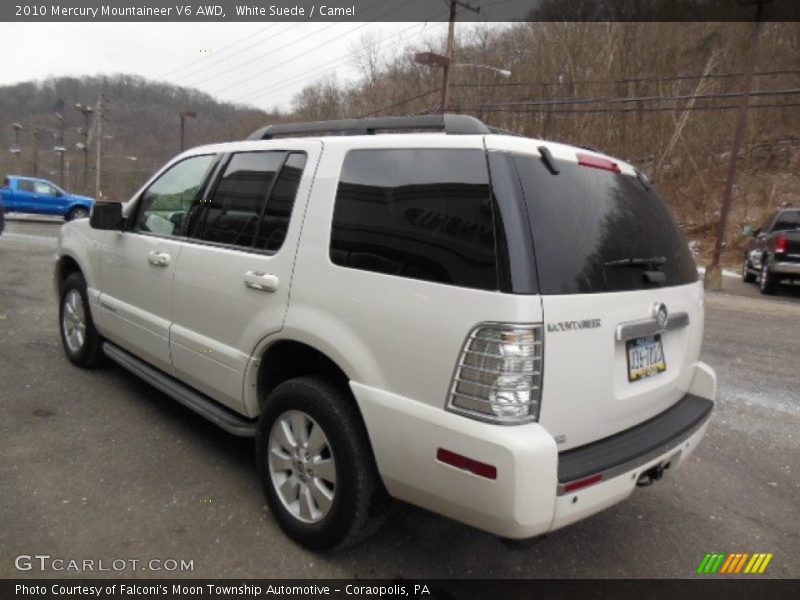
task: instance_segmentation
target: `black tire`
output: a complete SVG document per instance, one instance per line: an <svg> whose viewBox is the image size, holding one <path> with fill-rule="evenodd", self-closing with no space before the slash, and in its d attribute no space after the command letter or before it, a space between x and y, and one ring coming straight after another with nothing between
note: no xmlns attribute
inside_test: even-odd
<svg viewBox="0 0 800 600"><path fill-rule="evenodd" d="M105 356L102 350L103 339L96 330L91 316L85 281L81 273L75 272L68 276L61 287L59 302L59 329L63 347L68 359L74 364L83 368L90 368L98 366L105 362ZM70 337L70 325L74 325L75 321L70 318L71 311L68 305L72 301L76 302L80 300L84 323L82 341L77 345L75 338ZM67 318L65 321L65 313L67 313Z"/></svg>
<svg viewBox="0 0 800 600"><path fill-rule="evenodd" d="M742 274L742 281L745 283L751 283L755 282L756 278L754 274L749 271L750 267L749 259L746 253L743 263Z"/></svg>
<svg viewBox="0 0 800 600"><path fill-rule="evenodd" d="M258 472L269 508L284 533L295 542L313 551L325 551L354 545L375 532L384 521L390 506L390 500L378 473L363 422L348 391L320 377L308 376L286 381L275 388L267 398L260 419L256 445ZM303 435L311 438L315 425L320 427L335 467L335 484L323 483L332 494L332 500L325 514L312 521L304 521L285 504L277 488L281 480L288 483L283 497L293 496L297 484L296 505L300 506L303 487L297 473L303 476L302 465L293 459L294 467L270 468L271 452L277 452L279 461L286 462L285 456L293 456L281 447L279 429L286 419L299 413L310 418L311 422ZM325 478L318 473L314 481ZM310 494L311 484L305 478ZM306 465L320 464L309 461ZM294 426L289 431L295 435ZM276 432L271 440L274 426Z"/></svg>
<svg viewBox="0 0 800 600"><path fill-rule="evenodd" d="M91 212L86 208L82 206L78 206L71 209L67 214L65 218L66 221L72 221L78 219L85 218L89 218Z"/></svg>
<svg viewBox="0 0 800 600"><path fill-rule="evenodd" d="M760 279L760 293L767 295L773 295L777 293L778 289L779 281L771 271L766 257L763 258L763 264Z"/></svg>

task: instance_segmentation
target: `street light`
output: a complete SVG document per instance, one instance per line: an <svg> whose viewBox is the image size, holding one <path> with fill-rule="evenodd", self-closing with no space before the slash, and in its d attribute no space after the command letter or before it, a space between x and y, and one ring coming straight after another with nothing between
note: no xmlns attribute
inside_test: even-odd
<svg viewBox="0 0 800 600"><path fill-rule="evenodd" d="M505 78L510 78L513 73L509 70L487 65L470 63L456 63L451 66L456 67L465 67L480 68L490 70L495 72L499 75Z"/></svg>
<svg viewBox="0 0 800 600"><path fill-rule="evenodd" d="M421 53L415 53L414 60L417 64L433 67L439 67L446 70L452 67L469 68L478 68L492 71L505 78L510 78L513 73L509 70L487 65L472 63L453 63L448 56L430 52L425 52ZM442 102L441 110L444 114L448 108L447 103L449 96L449 77L445 77L443 85Z"/></svg>
<svg viewBox="0 0 800 600"><path fill-rule="evenodd" d="M180 121L180 151L183 152L185 145L185 118L197 118L197 113L193 111L183 111L179 113Z"/></svg>

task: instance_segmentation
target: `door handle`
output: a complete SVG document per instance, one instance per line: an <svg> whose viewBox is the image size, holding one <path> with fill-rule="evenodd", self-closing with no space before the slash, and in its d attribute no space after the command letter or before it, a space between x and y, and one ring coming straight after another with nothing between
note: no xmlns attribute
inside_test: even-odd
<svg viewBox="0 0 800 600"><path fill-rule="evenodd" d="M247 271L244 276L244 282L247 287L258 290L268 292L275 292L279 287L280 282L278 277L276 275L257 271Z"/></svg>
<svg viewBox="0 0 800 600"><path fill-rule="evenodd" d="M170 264L171 258L169 254L156 251L152 251L148 253L148 260L151 265L161 267L166 267Z"/></svg>

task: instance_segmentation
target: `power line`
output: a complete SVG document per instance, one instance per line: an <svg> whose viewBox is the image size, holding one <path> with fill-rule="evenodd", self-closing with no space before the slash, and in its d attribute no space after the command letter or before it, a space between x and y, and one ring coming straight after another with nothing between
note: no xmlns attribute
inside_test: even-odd
<svg viewBox="0 0 800 600"><path fill-rule="evenodd" d="M391 109L403 105L407 104L414 100L427 96L435 92L439 92L439 88L433 88L414 96L405 99L399 102L381 108L371 112L359 115L357 118L362 118L376 115L382 111Z"/></svg>
<svg viewBox="0 0 800 600"><path fill-rule="evenodd" d="M301 82L313 79L324 71L329 69L332 65L337 64L358 54L358 51L354 51L333 59L316 67L312 71L284 81L277 85L271 84L265 87L245 94L239 98L240 102L248 101L252 98L256 98L262 95L278 91ZM383 47L394 39L402 36L402 35L420 25L418 22L393 34L378 44L378 48ZM428 23L425 23L420 31L414 35L419 35L423 34Z"/></svg>
<svg viewBox="0 0 800 600"><path fill-rule="evenodd" d="M176 82L180 82L182 80L190 79L196 75L204 73L210 68L215 68L232 59L243 54L265 42L257 41L255 43L240 49L233 53L223 57L214 63L202 66L201 68L177 77ZM303 24L301 23L297 23L289 27L280 31L273 36L269 38L268 42L271 42L282 35L286 34L293 29ZM219 73L222 74L230 71L223 71Z"/></svg>
<svg viewBox="0 0 800 600"><path fill-rule="evenodd" d="M220 72L195 82L191 85L197 86L237 70L250 65L255 61L263 58L275 52L275 49L271 49L255 57L247 60L235 66L228 69L224 69ZM333 23L325 27L307 36L312 37L335 27L340 23ZM295 24L279 33L276 37L285 33L286 33L304 24L302 23L295 23ZM291 44L287 44L286 48L292 45ZM249 50L252 46L246 49Z"/></svg>
<svg viewBox="0 0 800 600"><path fill-rule="evenodd" d="M217 96L218 95L253 79L256 76L260 76L297 59L307 55L332 42L345 36L351 34L357 30L367 26L416 1L417 0L409 0L399 5L380 15L373 21L364 22L356 27L304 52L296 55L283 62L268 68L253 75L247 77L235 83L216 91Z"/></svg>
<svg viewBox="0 0 800 600"><path fill-rule="evenodd" d="M273 52L272 49L252 59L239 64L229 69L221 71L211 76L191 84L196 86L227 74L249 64L253 61L264 57ZM261 42L260 41L223 58L216 66L217 66L258 46ZM294 25L282 30L267 41L271 42L283 35L304 24L302 23L295 23ZM308 35L305 39L308 39L334 27L339 23L333 23ZM178 82L182 79L190 78L205 71L205 67L190 73L179 77ZM380 0L364 9L366 13L389 0Z"/></svg>
<svg viewBox="0 0 800 600"><path fill-rule="evenodd" d="M709 106L673 107L629 108L598 108L576 109L541 109L533 108L525 109L503 108L488 108L484 106L460 108L464 111L497 113L498 112L520 114L524 113L549 114L584 114L607 113L638 113L655 112L725 110L739 108L738 104L734 105ZM748 105L748 109L798 107L800 103L762 103Z"/></svg>
<svg viewBox="0 0 800 600"><path fill-rule="evenodd" d="M237 45L277 25L278 24L270 24L245 37L236 40L224 46L218 50L219 54L223 53L228 49ZM207 59L201 57L201 58L171 70L159 76L158 79L163 79L186 68L196 65L206 60ZM180 76L180 78L185 77L185 76Z"/></svg>
<svg viewBox="0 0 800 600"><path fill-rule="evenodd" d="M708 93L675 95L619 97L577 98L569 98L538 100L528 100L485 103L487 107L495 106L499 107L508 106L541 106L607 103L651 102L657 101L706 99L742 97L745 92L722 92L720 93ZM794 95L800 94L800 88L782 90L766 90L752 91L748 95L757 96Z"/></svg>
<svg viewBox="0 0 800 600"><path fill-rule="evenodd" d="M682 75L663 77L652 76L636 78L609 80L602 80L598 79L592 80L563 81L513 82L483 83L468 83L452 84L453 87L462 87L466 88L479 87L513 87L536 86L550 87L574 85L605 84L639 83L644 82L662 82L705 79L721 79L745 76L744 72L734 72L736 73ZM800 70L788 69L757 72L752 76L789 75L800 74Z"/></svg>

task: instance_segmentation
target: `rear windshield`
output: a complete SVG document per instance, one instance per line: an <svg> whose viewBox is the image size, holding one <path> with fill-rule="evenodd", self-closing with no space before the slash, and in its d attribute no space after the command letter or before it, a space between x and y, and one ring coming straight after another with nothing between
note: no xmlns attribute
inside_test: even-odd
<svg viewBox="0 0 800 600"><path fill-rule="evenodd" d="M796 229L800 229L800 211L783 211L778 214L775 224L772 228L772 232L785 231L791 231Z"/></svg>
<svg viewBox="0 0 800 600"><path fill-rule="evenodd" d="M562 161L554 161L559 173L554 176L538 156L515 155L515 161L522 185L532 230L541 294L575 294L629 291L687 284L697 280L696 266L682 232L662 200L651 186L647 187L636 177ZM657 259L654 264L624 264L627 259Z"/></svg>

